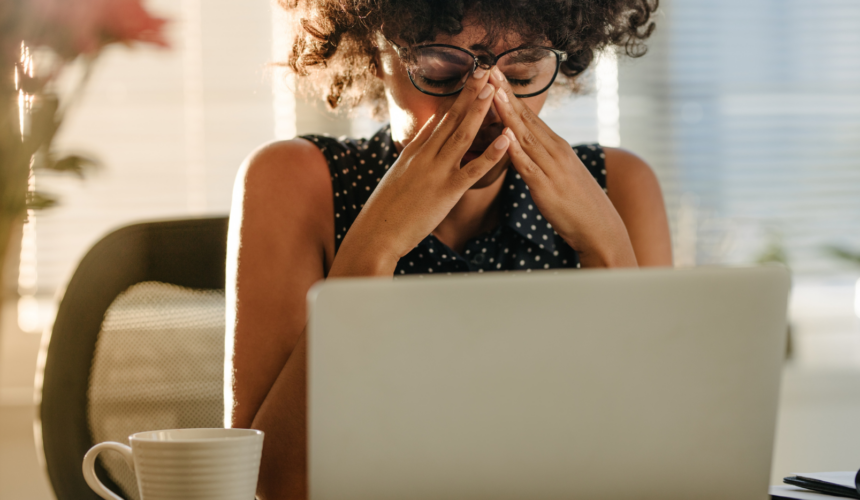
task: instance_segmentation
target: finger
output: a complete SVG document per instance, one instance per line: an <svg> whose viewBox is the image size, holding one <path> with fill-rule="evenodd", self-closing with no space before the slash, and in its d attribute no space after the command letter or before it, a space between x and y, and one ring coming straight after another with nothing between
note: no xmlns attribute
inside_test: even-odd
<svg viewBox="0 0 860 500"><path fill-rule="evenodd" d="M442 100L435 112L424 124L415 136L408 144L416 144L413 147L426 143L439 126L446 114L453 104L453 101L449 100ZM468 74L464 77L464 81L473 75Z"/></svg>
<svg viewBox="0 0 860 500"><path fill-rule="evenodd" d="M544 124L542 120L514 95L509 83L494 76L493 80L497 83L498 89L494 98L496 109L503 123L512 129L524 150L531 156L533 160L541 164L545 164L551 168L551 164L562 159L555 140L556 135Z"/></svg>
<svg viewBox="0 0 860 500"><path fill-rule="evenodd" d="M509 147L511 142L509 138L504 135L500 135L484 152L482 155L466 164L456 173L460 178L462 183L466 188L470 187L487 173L494 166L502 160Z"/></svg>
<svg viewBox="0 0 860 500"><path fill-rule="evenodd" d="M496 68L491 72L490 81L496 88L504 89L505 95L510 103L512 108L517 114L521 115L525 114L528 119L520 119L528 125L534 127L534 132L542 133L551 138L557 136L553 130L548 125L529 109L522 100L514 95L514 90L501 71Z"/></svg>
<svg viewBox="0 0 860 500"><path fill-rule="evenodd" d="M511 143L508 149L509 156L514 167L528 185L533 185L543 179L546 174L540 166L532 160L532 158L526 153L510 128L506 128L503 132L503 136L507 136Z"/></svg>
<svg viewBox="0 0 860 500"><path fill-rule="evenodd" d="M479 130L483 123L493 101L492 97L496 89L488 82L478 95L476 100L471 103L458 127L452 132L436 157L441 161L453 161L459 170L460 161L472 144Z"/></svg>
<svg viewBox="0 0 860 500"><path fill-rule="evenodd" d="M513 108L512 102L508 96L509 94L503 88L499 88L494 98L494 102L502 122L511 130L516 137L521 148L533 161L543 166L551 167L556 161L552 155L547 149L539 136L540 132L536 132L527 124L522 119L523 114L516 112Z"/></svg>
<svg viewBox="0 0 860 500"><path fill-rule="evenodd" d="M472 75L468 77L464 86L457 98L451 106L444 114L439 124L433 132L432 136L427 141L427 145L432 148L435 153L439 151L466 115L469 108L486 85L489 78L489 72L479 67Z"/></svg>

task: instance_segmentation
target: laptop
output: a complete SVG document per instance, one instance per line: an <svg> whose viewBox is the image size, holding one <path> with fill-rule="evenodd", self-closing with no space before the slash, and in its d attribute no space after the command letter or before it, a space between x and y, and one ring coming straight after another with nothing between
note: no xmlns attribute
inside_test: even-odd
<svg viewBox="0 0 860 500"><path fill-rule="evenodd" d="M310 500L701 499L763 500L767 498L781 371L785 350L789 273L782 267L672 270L586 270L503 273L478 275L328 280L309 292L309 357L308 414Z"/></svg>

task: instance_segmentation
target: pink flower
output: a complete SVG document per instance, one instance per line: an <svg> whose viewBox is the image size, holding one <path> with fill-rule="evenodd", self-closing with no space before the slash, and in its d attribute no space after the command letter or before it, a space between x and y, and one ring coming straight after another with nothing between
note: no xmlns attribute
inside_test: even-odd
<svg viewBox="0 0 860 500"><path fill-rule="evenodd" d="M166 20L149 15L138 0L101 0L103 7L100 18L103 36L109 40L123 42L137 41L155 44L164 47L168 46L162 30Z"/></svg>
<svg viewBox="0 0 860 500"><path fill-rule="evenodd" d="M27 5L28 37L30 44L49 46L64 57L72 58L79 54L95 53L105 45L113 42L130 43L138 41L163 46L167 46L162 29L166 21L150 15L143 7L140 0L25 0Z"/></svg>

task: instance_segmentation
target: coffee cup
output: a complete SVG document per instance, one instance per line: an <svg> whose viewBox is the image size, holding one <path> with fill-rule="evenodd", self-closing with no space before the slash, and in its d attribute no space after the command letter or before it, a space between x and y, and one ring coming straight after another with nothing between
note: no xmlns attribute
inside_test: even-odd
<svg viewBox="0 0 860 500"><path fill-rule="evenodd" d="M105 487L97 478L94 467L98 453L107 450L112 450L120 453L135 474L141 500L252 500L255 495L264 435L262 431L247 429L181 429L140 432L129 436L130 446L115 442L105 442L95 445L86 453L83 463L83 474L88 485L104 500L123 500L119 496Z"/></svg>

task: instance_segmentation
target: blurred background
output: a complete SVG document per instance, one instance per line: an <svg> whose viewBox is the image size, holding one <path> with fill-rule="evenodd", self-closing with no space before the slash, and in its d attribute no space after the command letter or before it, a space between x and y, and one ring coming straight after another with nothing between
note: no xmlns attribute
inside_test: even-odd
<svg viewBox="0 0 860 500"><path fill-rule="evenodd" d="M554 94L542 117L572 143L595 142L629 149L646 159L661 180L672 229L677 266L780 262L792 268L794 278L790 310L791 350L786 367L772 482L777 484L785 474L810 469L856 470L860 465L860 436L850 427L860 420L860 237L860 3L855 0L722 0L663 0L647 57L635 60L604 55L589 76L591 92L577 97ZM340 117L325 112L320 104L296 99L287 76L268 65L287 56L287 35L281 13L267 0L152 0L148 9L173 20L168 30L173 49L107 50L85 94L64 125L59 147L94 154L106 166L82 181L66 177L36 176L39 187L60 196L61 206L31 215L6 263L0 353L0 498L6 500L52 498L32 445L33 381L42 332L50 326L65 285L84 253L109 230L137 221L229 213L233 179L243 158L264 142L309 133L367 136L379 127L364 109Z"/></svg>

